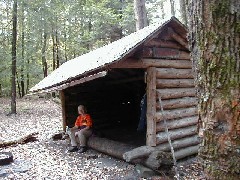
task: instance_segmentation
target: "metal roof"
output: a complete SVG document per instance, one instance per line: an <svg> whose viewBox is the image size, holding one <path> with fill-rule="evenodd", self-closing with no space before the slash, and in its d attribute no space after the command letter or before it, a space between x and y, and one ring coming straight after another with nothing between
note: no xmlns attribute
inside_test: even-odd
<svg viewBox="0 0 240 180"><path fill-rule="evenodd" d="M170 22L173 21L178 24L182 25L174 16L163 24L159 24L157 23L146 27L140 30L111 43L76 58L68 61L64 63L41 81L29 90L32 92L36 92L42 90L46 90L55 87L54 89L56 90L56 87L70 82L74 79L83 77L88 73L95 70L100 69L105 66L109 64L120 60L130 53L133 50L140 45L147 39L153 36L157 32L164 26Z"/></svg>

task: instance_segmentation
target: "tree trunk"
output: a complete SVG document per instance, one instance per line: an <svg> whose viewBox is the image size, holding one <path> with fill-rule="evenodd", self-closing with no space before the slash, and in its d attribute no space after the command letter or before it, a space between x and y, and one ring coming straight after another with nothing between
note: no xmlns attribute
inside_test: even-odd
<svg viewBox="0 0 240 180"><path fill-rule="evenodd" d="M197 1L192 0L188 7L190 7L189 16L191 17L189 25L190 44L193 57L193 61L195 69L195 74L199 95L199 115L201 123L201 128L203 136L203 140L200 147L199 155L202 159L208 179L239 179L240 167L240 157L239 153L240 141L240 50L240 2L232 0Z"/></svg>
<svg viewBox="0 0 240 180"><path fill-rule="evenodd" d="M16 50L17 32L17 0L14 0L13 7L13 16L12 21L13 25L12 32L12 68L11 85L11 112L12 114L16 114Z"/></svg>
<svg viewBox="0 0 240 180"><path fill-rule="evenodd" d="M188 0L180 0L179 3L180 3L180 7L181 17L184 24L185 25L187 26L187 6Z"/></svg>
<svg viewBox="0 0 240 180"><path fill-rule="evenodd" d="M25 61L24 57L25 59L24 55L25 51L24 53L25 49L24 44L25 40L24 27L24 6L22 2L22 40L21 44L22 48L22 58L21 69L20 80L21 92L21 96L22 98L25 94L25 84L24 79L25 81L24 75L24 71Z"/></svg>
<svg viewBox="0 0 240 180"><path fill-rule="evenodd" d="M143 28L148 25L147 18L147 16L145 4L145 0L134 0L134 9L136 21L136 30L139 30Z"/></svg>
<svg viewBox="0 0 240 180"><path fill-rule="evenodd" d="M171 8L171 15L174 16L175 16L175 4L174 0L170 0Z"/></svg>
<svg viewBox="0 0 240 180"><path fill-rule="evenodd" d="M53 55L52 68L53 72L56 68L56 42L55 35L56 33L53 27L52 30L52 43L53 41L52 51Z"/></svg>
<svg viewBox="0 0 240 180"><path fill-rule="evenodd" d="M47 34L45 28L43 34L43 38L42 53L41 51L42 55L42 63L43 73L44 77L47 77L47 67L46 54L46 50L47 38Z"/></svg>

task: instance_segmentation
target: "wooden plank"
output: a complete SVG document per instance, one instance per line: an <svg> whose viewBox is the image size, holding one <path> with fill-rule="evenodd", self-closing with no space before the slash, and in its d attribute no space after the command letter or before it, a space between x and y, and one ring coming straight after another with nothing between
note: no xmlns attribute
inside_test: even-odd
<svg viewBox="0 0 240 180"><path fill-rule="evenodd" d="M149 67L147 70L147 135L146 144L149 146L156 146L156 122L155 118L156 108L156 68L154 67Z"/></svg>
<svg viewBox="0 0 240 180"><path fill-rule="evenodd" d="M179 119L169 120L167 121L167 125L169 130L174 129L183 128L181 127L186 127L190 126L195 125L198 123L198 116L194 116L192 117L188 117ZM165 131L165 126L163 121L159 121L161 122L158 122L156 126L156 130L157 132L164 131Z"/></svg>
<svg viewBox="0 0 240 180"><path fill-rule="evenodd" d="M168 68L157 68L157 73L156 77L161 79L192 79L194 78L193 75L192 69L184 69Z"/></svg>
<svg viewBox="0 0 240 180"><path fill-rule="evenodd" d="M157 89L158 93L160 93L161 97L161 99L171 99L185 97L195 97L196 95L196 90L193 88L169 88L165 89Z"/></svg>
<svg viewBox="0 0 240 180"><path fill-rule="evenodd" d="M63 90L59 91L59 92L61 103L62 113L62 117L63 131L66 131L66 108L65 99L65 95Z"/></svg>
<svg viewBox="0 0 240 180"><path fill-rule="evenodd" d="M160 89L161 88L175 88L179 87L184 88L194 87L194 79L157 79L156 86L156 87Z"/></svg>
<svg viewBox="0 0 240 180"><path fill-rule="evenodd" d="M165 110L164 113L161 113L161 111L157 111L156 114L156 121L159 122L164 120L164 119L168 120L172 119L176 119L180 118L193 116L197 114L197 109L196 107L192 107L190 108L186 108L170 110Z"/></svg>
<svg viewBox="0 0 240 180"><path fill-rule="evenodd" d="M186 108L194 106L198 105L197 104L197 98L195 97L183 97L185 98L171 99L162 100L163 108L165 110L181 108ZM157 105L157 110L160 110L160 106L158 102Z"/></svg>
<svg viewBox="0 0 240 180"><path fill-rule="evenodd" d="M197 126L195 125L187 127L184 128L181 128L177 129L169 130L169 135L171 140L180 139L184 137L195 135L197 134ZM168 138L166 132L158 132L156 138L157 136L157 144L160 144L168 141Z"/></svg>
<svg viewBox="0 0 240 180"><path fill-rule="evenodd" d="M189 136L184 138L178 139L172 141L172 145L174 149L174 150L184 148L191 146L198 145L200 143L200 139L199 139L198 135L192 135L194 136ZM160 144L159 144L156 148L162 151L170 151L170 147L168 142Z"/></svg>

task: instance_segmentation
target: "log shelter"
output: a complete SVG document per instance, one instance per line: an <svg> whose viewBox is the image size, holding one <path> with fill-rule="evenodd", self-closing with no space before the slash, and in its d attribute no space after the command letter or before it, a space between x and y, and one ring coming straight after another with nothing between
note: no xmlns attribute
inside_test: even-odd
<svg viewBox="0 0 240 180"><path fill-rule="evenodd" d="M77 107L80 103L86 106L94 121L94 128L98 132L100 132L107 138L132 144L139 146L145 145L157 148L164 151L170 151L163 122L164 117L167 121L170 135L174 149L180 158L182 158L197 153L199 142L197 132L197 125L198 121L197 110L197 100L195 90L192 67L188 45L186 27L174 17L163 24L152 25L138 31L101 48L94 50L75 59L66 62L30 90L33 93L49 92L58 90L60 94L62 109L63 127L69 126L73 125L77 116ZM140 103L145 92L147 96L146 133L141 133L137 132L137 128L140 115ZM159 98L161 98L163 108L163 112L161 112Z"/></svg>

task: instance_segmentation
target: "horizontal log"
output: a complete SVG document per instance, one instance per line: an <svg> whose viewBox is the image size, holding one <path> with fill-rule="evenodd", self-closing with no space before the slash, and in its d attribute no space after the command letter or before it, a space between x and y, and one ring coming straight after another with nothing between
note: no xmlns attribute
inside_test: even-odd
<svg viewBox="0 0 240 180"><path fill-rule="evenodd" d="M200 143L200 139L199 139L198 135L192 135L194 136L184 137L186 138L177 139L172 141L172 146L176 152L177 149L185 148L191 146L198 145ZM171 151L170 146L168 142L164 143L163 143L155 147L159 150L164 151Z"/></svg>
<svg viewBox="0 0 240 180"><path fill-rule="evenodd" d="M171 28L169 26L168 31L171 37L184 47L185 47L185 49L189 50L189 48L188 43L186 38L184 38L178 34Z"/></svg>
<svg viewBox="0 0 240 180"><path fill-rule="evenodd" d="M163 99L171 99L175 98L188 97L195 97L196 95L196 90L193 88L169 88L167 89L157 89L158 94L160 94L162 100Z"/></svg>
<svg viewBox="0 0 240 180"><path fill-rule="evenodd" d="M176 87L185 88L194 87L194 79L157 79L156 87L160 89L161 88L178 88Z"/></svg>
<svg viewBox="0 0 240 180"><path fill-rule="evenodd" d="M133 160L134 159L140 158L144 158L150 155L155 149L155 147L146 146L142 146L140 147L134 148L134 149L123 154L123 159L127 162L129 162Z"/></svg>
<svg viewBox="0 0 240 180"><path fill-rule="evenodd" d="M144 47L143 50L142 57L145 58L157 58L174 59L182 59L189 60L190 58L190 53L185 51L181 51L177 49L167 48L163 48L151 47L153 48L148 47Z"/></svg>
<svg viewBox="0 0 240 180"><path fill-rule="evenodd" d="M156 77L160 79L176 79L174 78L179 79L193 79L193 74L192 69L184 69L168 68L157 68L157 70Z"/></svg>
<svg viewBox="0 0 240 180"><path fill-rule="evenodd" d="M156 122L159 122L164 120L165 118L165 120L176 119L180 118L193 116L197 114L197 109L196 107L192 107L190 108L186 108L170 110L164 110L164 112L162 113L159 111L156 112Z"/></svg>
<svg viewBox="0 0 240 180"><path fill-rule="evenodd" d="M199 145L194 145L196 146L193 146L181 149L175 152L175 156L177 160L182 159L184 158L198 153Z"/></svg>
<svg viewBox="0 0 240 180"><path fill-rule="evenodd" d="M198 122L198 116L192 116L194 117L190 117L174 120L170 120L166 121L168 129L176 129L184 127L193 126L191 125L196 125ZM161 121L157 123L156 130L157 132L161 131L165 131L165 128L164 121Z"/></svg>
<svg viewBox="0 0 240 180"><path fill-rule="evenodd" d="M180 49L186 49L178 43L177 43L173 41L164 40L160 39L152 39L152 40L146 43L145 46L150 47L161 47L165 48Z"/></svg>
<svg viewBox="0 0 240 180"><path fill-rule="evenodd" d="M127 59L123 61L117 62L109 65L108 67L111 68L147 68L152 66L156 67L169 68L175 68L190 69L192 68L192 64L190 60L183 60L179 59L175 60L163 59L157 59L145 58L143 59Z"/></svg>
<svg viewBox="0 0 240 180"><path fill-rule="evenodd" d="M193 125L195 126L184 127L186 128L181 128L177 129L169 130L169 135L171 140L179 139L185 137L197 134L197 126ZM156 138L157 136L157 144L160 144L168 141L167 133L165 132L158 132Z"/></svg>
<svg viewBox="0 0 240 180"><path fill-rule="evenodd" d="M38 132L34 132L32 133L27 135L16 140L8 141L4 142L0 142L0 148L2 148L18 144L24 144L30 142L37 141L37 139L36 135L40 134Z"/></svg>
<svg viewBox="0 0 240 180"><path fill-rule="evenodd" d="M162 100L163 109L166 110L172 109L183 108L191 107L197 105L197 98L193 97L185 97L181 98L173 99L168 99ZM157 103L157 110L160 110L160 105L161 104Z"/></svg>
<svg viewBox="0 0 240 180"><path fill-rule="evenodd" d="M123 154L126 152L131 150L135 148L135 146L132 146L124 143L118 142L104 138L94 137L90 137L87 144L89 145L87 146L93 149L97 150L101 152L112 156L121 159L123 159ZM105 148L108 147L110 148Z"/></svg>
<svg viewBox="0 0 240 180"><path fill-rule="evenodd" d="M104 138L94 137L90 137L88 141L88 147L89 147L98 151L117 158L120 159L124 160L124 154L132 150L137 147L128 144L122 143ZM171 154L167 152L158 152L160 151L155 152L153 151L147 158L139 159L131 161L131 163L137 164L141 164L145 166L154 170L160 170L162 166L164 166L162 167L168 166L171 170L172 164Z"/></svg>

